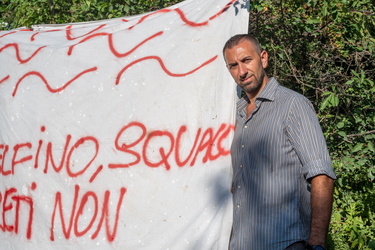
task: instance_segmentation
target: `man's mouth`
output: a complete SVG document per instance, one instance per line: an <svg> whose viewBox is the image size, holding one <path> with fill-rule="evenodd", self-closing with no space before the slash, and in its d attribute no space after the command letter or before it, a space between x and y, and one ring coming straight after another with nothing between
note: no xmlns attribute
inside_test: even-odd
<svg viewBox="0 0 375 250"><path fill-rule="evenodd" d="M245 83L250 80L253 76L254 75L250 75L250 76L245 77L247 78L242 78L240 79L242 83Z"/></svg>

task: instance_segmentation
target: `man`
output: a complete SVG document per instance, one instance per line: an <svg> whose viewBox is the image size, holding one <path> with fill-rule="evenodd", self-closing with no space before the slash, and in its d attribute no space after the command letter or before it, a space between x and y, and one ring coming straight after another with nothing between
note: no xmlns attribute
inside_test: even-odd
<svg viewBox="0 0 375 250"><path fill-rule="evenodd" d="M234 250L299 249L323 249L329 225L332 207L333 188L335 176L332 167L325 140L314 109L308 99L297 93L280 85L275 78L268 78L265 72L268 62L268 55L266 51L261 49L259 42L251 35L244 34L234 36L228 40L223 49L224 58L228 69L235 81L242 89L245 94L237 104L236 123L236 128L231 148L233 171L233 183L232 190L233 194L234 210L232 234L229 248Z"/></svg>

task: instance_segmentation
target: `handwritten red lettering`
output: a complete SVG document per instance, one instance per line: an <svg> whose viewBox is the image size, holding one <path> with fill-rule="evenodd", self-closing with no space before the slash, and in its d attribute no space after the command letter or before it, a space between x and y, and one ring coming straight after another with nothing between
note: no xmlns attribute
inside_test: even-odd
<svg viewBox="0 0 375 250"><path fill-rule="evenodd" d="M115 240L127 189L121 186L111 190L90 189L94 181L103 177L109 178L108 172L113 171L126 174L121 168L158 168L162 171L172 171L183 167L187 168L213 161L230 154L228 146L229 135L235 130L232 124L222 124L217 127L190 127L180 124L172 130L163 128L151 129L141 122L135 121L122 125L108 137L108 131L103 142L101 135L83 134L71 134L63 129L45 133L46 127L42 126L27 138L21 138L26 135L18 125L10 134L13 138L4 137L0 143L0 178L0 182L4 181L5 190L0 190L0 232L23 239L32 239L33 233L34 213L34 207L38 208L48 203L35 205L36 201L44 202L44 197L33 200L37 187L44 192L38 194L50 196L52 206L47 216L50 221L48 232L51 242L62 235L63 241L76 237L89 237L93 240L104 235L108 243ZM153 15L172 14L179 17L180 23L191 28L205 26L230 8L237 8L238 0L229 0L228 4L219 11L215 10L203 20L195 21L180 8L166 9L143 15L136 19L120 20L132 24L106 24L94 23L82 28L71 25L60 29L49 29L37 32L26 29L9 32L0 30L0 39L6 37L0 48L0 53L11 58L9 72L2 72L0 79L0 86L8 91L8 84L16 85L8 92L15 99L17 94L30 95L36 91L24 91L40 84L51 95L58 93L68 95L70 91L64 91L80 81L95 74L113 76L113 72L108 74L99 74L108 68L115 71L113 80L110 84L119 85L126 76L127 70L139 63L151 60L160 71L171 77L185 77L216 61L219 55L209 55L200 65L188 65L179 72L174 72L169 66L174 63L169 57L158 56L145 49L139 54L126 60L122 59L165 36L165 31L147 29L143 39L130 41L132 45L127 47L128 35L134 33L130 30L144 22ZM108 60L116 63L107 67L99 60L89 60L93 65L62 73L66 78L61 75L46 74L46 69L37 68L42 64L34 60L46 59L42 66L56 67L56 63L50 64L46 57L59 57L62 53L53 53L57 49L65 48L63 58L67 60L88 59L86 52L75 47L95 42ZM72 179L78 184L70 188L70 185L59 191L47 191L50 179L63 181ZM33 178L33 172L38 181L26 186L24 179ZM25 32L22 39L12 39L14 33ZM41 117L46 122L54 118L46 112ZM54 33L52 37L57 39L48 39L47 32ZM15 100L8 105L18 105L20 100ZM119 31L125 26L129 28L123 33ZM110 137L113 144L107 145ZM23 233L26 237L17 237ZM103 150L104 145L110 147ZM40 188L40 184L48 185ZM95 53L88 58L94 58Z"/></svg>
<svg viewBox="0 0 375 250"><path fill-rule="evenodd" d="M195 154L192 161L191 160L190 166L193 166L200 152L202 152L205 148L209 147L209 145L213 143L213 129L211 128L209 128L204 132ZM203 162L207 162L207 155L203 158Z"/></svg>
<svg viewBox="0 0 375 250"><path fill-rule="evenodd" d="M136 157L134 161L125 163L109 164L108 167L113 169L116 168L126 168L138 164L142 161L146 166L156 168L154 167L164 166L167 170L171 170L171 164L176 163L177 166L182 167L186 165L194 166L198 157L202 152L203 155L202 162L213 161L222 156L225 156L229 154L229 149L225 149L222 144L229 136L230 132L234 130L234 126L232 125L222 124L216 132L213 128L208 128L202 133L202 127L197 130L193 145L188 155L185 160L181 160L180 152L181 148L186 148L186 145L182 145L181 139L183 134L187 131L187 126L181 126L175 137L171 132L158 130L152 131L147 131L146 127L142 124L137 122L132 122L122 128L117 135L115 142L115 146L118 151L130 154ZM156 137L166 137L170 142L168 147L166 142L163 147L158 148L160 160L156 162L151 162L147 154L148 150L153 146L152 144ZM142 132L137 139L129 143L120 143L121 139L128 131L129 129L140 128ZM141 152L137 152L134 148L143 143Z"/></svg>
<svg viewBox="0 0 375 250"><path fill-rule="evenodd" d="M5 168L4 159L5 161L6 154L9 148L9 146L8 145L0 144L0 150L2 150L2 154L1 152L0 156L1 163L0 168L0 174L4 175L5 176L6 176L12 173L11 170L4 170Z"/></svg>
<svg viewBox="0 0 375 250"><path fill-rule="evenodd" d="M59 210L61 223L62 227L62 231L66 239L70 238L71 229L72 229L75 212L78 198L79 189L80 189L78 185L76 185L74 195L73 206L71 210L71 213L68 226L66 229L66 225L64 217L62 200L61 196L61 192L57 192L56 194L54 208L52 215L51 221L50 236L51 241L54 241L54 228L55 220L56 208L58 207Z"/></svg>
<svg viewBox="0 0 375 250"><path fill-rule="evenodd" d="M219 135L225 130L226 126L225 124L222 124L216 134L214 136L211 132L211 137L208 142L206 146L202 148L207 148L206 154L203 160L204 163L208 161L208 160L212 161L218 158L222 155L221 149L219 147L217 151L218 151L216 155L213 155L213 151L215 144L218 140ZM217 144L216 146L218 146Z"/></svg>
<svg viewBox="0 0 375 250"><path fill-rule="evenodd" d="M55 223L57 210L59 212L62 232L65 238L69 240L73 228L74 228L73 232L76 237L80 237L86 235L93 227L99 212L99 204L103 204L101 211L101 216L94 232L91 238L95 239L98 235L101 229L105 227L107 239L110 243L114 240L116 236L121 208L126 191L126 188L121 187L116 209L116 216L110 216L109 211L109 204L111 192L109 190L105 190L103 202L100 202L97 194L92 191L87 191L80 199L80 188L77 184L74 191L73 204L71 210L69 219L65 219L63 211L67 209L63 204L60 191L56 193L54 207L51 219L50 237L51 241L55 241ZM90 197L94 203L94 210L90 221L86 224L84 229L80 229L78 228L80 216L84 213L86 205ZM110 217L114 218L112 234L110 230L109 219ZM103 224L104 219L106 223L103 227ZM76 209L78 204L78 211Z"/></svg>
<svg viewBox="0 0 375 250"><path fill-rule="evenodd" d="M112 233L110 231L110 227L109 220L110 216L109 211L110 192L108 190L105 192L105 196L102 209L102 215L98 225L97 229L93 235L92 234L92 239L96 238L102 226L103 221L105 220L105 223L106 235L109 242L115 241L114 240L117 232L118 222L120 214L120 210L124 196L126 192L126 188L122 187L120 190L120 194L116 209L116 214L114 219L114 223Z"/></svg>
<svg viewBox="0 0 375 250"><path fill-rule="evenodd" d="M140 154L135 151L129 149L133 147L142 141L146 134L147 129L146 128L142 123L136 122L132 122L122 128L117 135L115 141L115 146L117 150L130 154L136 157L136 158L137 159L132 162L124 164L108 164L109 168L126 168L130 166L138 164L140 162L141 158ZM120 141L121 135L122 137L125 132L125 131L133 127L137 127L141 129L141 133L138 139L133 142L129 144L123 143L120 146Z"/></svg>
<svg viewBox="0 0 375 250"><path fill-rule="evenodd" d="M171 170L172 166L184 167L185 166L194 166L199 158L204 163L215 160L230 153L228 148L222 145L234 129L234 125L223 124L217 129L211 127L206 129L198 128L195 132L189 131L189 134L195 133L195 137L192 144L187 144L184 137L188 130L184 124L180 127L176 134L166 130L157 130L149 131L144 124L137 122L131 122L119 130L114 141L114 148L116 153L121 153L121 157L128 160L121 161L116 163L110 162L101 163L95 166L94 161L97 157L101 149L99 140L94 136L83 136L72 143L72 135L67 134L64 144L58 146L60 149L56 149L56 143L52 141L46 142L42 139L37 140L35 143L29 142L20 143L13 146L13 151L9 151L9 145L5 144L0 144L0 175L4 176L15 175L17 165L31 165L36 172L41 162L44 163L43 174L58 173L64 170L69 178L76 178L83 175L89 171L93 166L97 169L88 177L90 184L102 172L105 165L109 169L126 168L142 164L152 168L163 167L167 170ZM46 128L42 125L41 132L45 132Z"/></svg>
<svg viewBox="0 0 375 250"><path fill-rule="evenodd" d="M192 150L191 148L190 152L184 161L181 161L180 157L181 139L182 133L186 132L187 130L186 126L181 126L181 127L178 132L176 141L176 145L175 156L176 162L179 167L181 167L187 164L193 154L194 151L197 145L197 143L200 137L200 134L202 129L200 128L198 129L193 145Z"/></svg>
<svg viewBox="0 0 375 250"><path fill-rule="evenodd" d="M223 124L218 128L198 128L194 131L190 131L186 125L181 126L176 133L166 130L148 130L146 126L139 122L131 122L119 130L115 137L114 146L115 152L120 153L133 158L127 161L108 165L108 170L134 166L141 164L151 168L164 167L168 172L174 167L194 166L199 160L203 163L216 160L220 157L228 155L230 150L224 146L229 134L235 129L233 125ZM52 141L46 142L41 138L34 143L30 142L19 143L11 147L6 144L0 144L0 173L3 177L16 174L15 166L30 164L29 170L39 170L39 161L44 159L45 165L43 172L45 174L60 173L65 167L67 176L74 178L84 175L92 165L100 150L99 140L93 136L83 136L72 143L72 136L68 133L60 151L53 148L56 144ZM72 205L69 209L63 201L61 192L56 192L51 219L50 238L53 242L58 229L66 239L71 239L72 233L76 237L81 237L90 234L92 239L96 238L101 230L105 231L107 241L112 242L116 238L121 206L126 192L126 188L120 188L115 214L110 215L110 197L112 192L105 190L103 196L93 191L82 192L77 184L71 197L73 201ZM25 229L27 239L32 238L32 231L34 207L33 198L18 193L16 188L10 188L0 193L0 210L1 215L0 230L20 234L20 219L26 216L20 216L21 211L27 211L27 222ZM101 164L91 175L88 182L92 183L103 170L105 165ZM195 135L193 142L186 145L189 140L185 138L186 134ZM37 185L33 182L30 187L30 191L36 190ZM85 150L85 156L82 161L80 150ZM82 216L90 208L92 212L87 216ZM45 126L41 126L40 130L43 134L46 130ZM56 228L56 221L61 225L60 229ZM72 162L84 162L78 166ZM189 149L182 153L181 149ZM57 157L55 152L60 152ZM10 167L6 167L7 161ZM87 148L91 149L88 154ZM10 147L14 151L9 151Z"/></svg>
<svg viewBox="0 0 375 250"><path fill-rule="evenodd" d="M39 139L38 146L36 154L34 163L34 167L35 169L38 168L39 164L38 165L39 161L39 156L40 152L43 142L44 141L40 140Z"/></svg>
<svg viewBox="0 0 375 250"><path fill-rule="evenodd" d="M95 193L91 191L88 192L83 195L83 196L74 221L74 232L77 237L83 236L84 235L89 231L93 224L97 216L98 210L98 199ZM86 205L88 200L91 196L94 201L94 206L90 206L90 208L94 207L94 212L90 221L84 230L80 231L79 232L78 225L80 225L79 220L79 219L82 214L84 214L84 209Z"/></svg>
<svg viewBox="0 0 375 250"><path fill-rule="evenodd" d="M15 145L14 148L14 152L12 160L12 174L14 174L15 165L22 163L23 163L32 159L32 155L29 155L22 158L16 161L17 157L18 150L24 147L31 148L32 146L32 144L28 142L29 143L19 144Z"/></svg>
<svg viewBox="0 0 375 250"><path fill-rule="evenodd" d="M174 145L174 139L173 135L169 132L165 131L154 131L150 133L145 141L143 148L142 154L144 158L145 163L149 166L152 167L157 167L163 164L167 168L165 169L170 170L170 163L168 162L168 158L171 153L172 153ZM159 151L161 159L159 162L153 163L152 162L148 160L147 153L147 149L152 138L157 136L167 136L170 140L170 146L168 151L166 154L163 147L159 147Z"/></svg>
<svg viewBox="0 0 375 250"><path fill-rule="evenodd" d="M39 164L38 165L39 161L39 156L41 148L43 144L43 140L39 140L38 145L37 151L35 157L34 167L35 169L38 168ZM41 126L41 132L45 132L46 129L45 126Z"/></svg>
<svg viewBox="0 0 375 250"><path fill-rule="evenodd" d="M7 224L6 219L6 215L7 211L11 211L13 207L12 203L8 204L7 205L8 199L8 197L12 195L12 193L16 193L18 189L14 188L10 188L5 191L4 196L3 204L2 208L2 228L4 231L8 231L11 232L14 228L14 226L10 225Z"/></svg>
<svg viewBox="0 0 375 250"><path fill-rule="evenodd" d="M103 165L100 165L91 177L89 181L91 184L93 182L96 177L103 169Z"/></svg>
<svg viewBox="0 0 375 250"><path fill-rule="evenodd" d="M96 157L99 151L99 143L95 137L89 136L90 137L86 137L82 138L75 143L71 149L68 155L67 160L66 167L68 175L73 178L83 174L90 166ZM79 145L86 144L84 143L88 141L90 141L94 143L95 147L95 152L93 157L92 158L86 165L83 169L77 172L72 172L70 164L72 155L75 150L81 146Z"/></svg>
<svg viewBox="0 0 375 250"><path fill-rule="evenodd" d="M217 155L218 158L221 154L222 156L228 155L230 154L230 150L222 147L222 142L227 139L230 133L235 130L235 126L233 125L229 125L225 131L223 133L218 139L217 145L219 152L221 152L222 153ZM214 160L212 157L211 160Z"/></svg>
<svg viewBox="0 0 375 250"><path fill-rule="evenodd" d="M16 200L16 210L15 225L14 230L16 234L18 234L19 222L19 217L20 205L21 201L25 202L28 205L29 209L28 222L26 234L27 239L30 239L31 237L32 232L33 212L34 207L33 205L33 201L30 197L21 195L19 196L13 196L12 198L15 202Z"/></svg>
<svg viewBox="0 0 375 250"><path fill-rule="evenodd" d="M18 235L19 231L19 218L22 210L21 208L21 204L25 204L27 208L28 212L27 216L28 220L26 230L26 235L27 239L30 239L32 235L32 225L33 221L34 205L32 197L17 194L17 189L13 187L4 191L4 197L0 191L0 204L2 203L1 209L2 207L1 216L2 220L0 226L0 230L4 232L13 232ZM14 216L7 216L8 213ZM30 190L35 190L36 186L35 188Z"/></svg>
<svg viewBox="0 0 375 250"><path fill-rule="evenodd" d="M48 171L49 162L51 162L53 168L56 172L60 172L62 170L65 160L67 149L69 145L71 139L71 135L68 135L66 139L66 141L64 149L62 155L60 159L60 165L58 166L56 166L54 159L53 161L52 146L52 142L49 142L47 146L46 155L46 159L45 164L44 173L47 173Z"/></svg>

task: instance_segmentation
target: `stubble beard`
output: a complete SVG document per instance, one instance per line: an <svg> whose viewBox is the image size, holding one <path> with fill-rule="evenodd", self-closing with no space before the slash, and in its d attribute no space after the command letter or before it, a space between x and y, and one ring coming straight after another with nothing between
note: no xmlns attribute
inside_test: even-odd
<svg viewBox="0 0 375 250"><path fill-rule="evenodd" d="M257 95L262 86L265 75L265 71L263 70L260 75L258 79L254 79L256 80L252 83L245 85L240 85L240 86L245 93L251 96L253 95Z"/></svg>

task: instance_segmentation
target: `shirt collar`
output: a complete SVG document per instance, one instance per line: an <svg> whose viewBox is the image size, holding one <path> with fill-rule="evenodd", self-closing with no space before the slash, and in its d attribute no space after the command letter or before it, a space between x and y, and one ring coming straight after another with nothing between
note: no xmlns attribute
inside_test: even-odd
<svg viewBox="0 0 375 250"><path fill-rule="evenodd" d="M276 89L278 88L279 84L277 80L273 77L271 77L268 82L262 90L261 92L256 99L257 100L265 100L274 101L275 97ZM237 110L239 113L243 112L244 108L249 104L249 101L246 95L244 95L237 103Z"/></svg>
<svg viewBox="0 0 375 250"><path fill-rule="evenodd" d="M274 101L275 98L275 94L277 89L279 85L279 84L275 78L273 77L271 77L268 82L263 89L256 99L259 100L263 99L264 100Z"/></svg>
<svg viewBox="0 0 375 250"><path fill-rule="evenodd" d="M275 94L276 90L280 84L278 82L275 77L271 77L268 82L262 90L261 92L256 99L263 99L271 101L274 101L275 97ZM246 95L245 95L239 100L238 104L241 103L246 102L248 105L249 101Z"/></svg>

